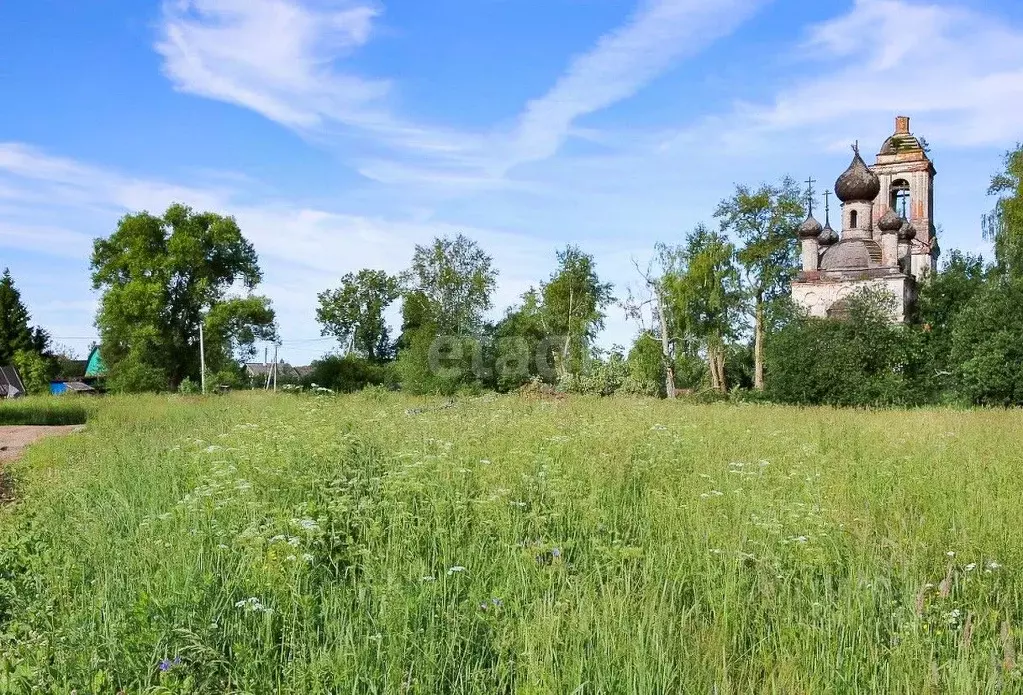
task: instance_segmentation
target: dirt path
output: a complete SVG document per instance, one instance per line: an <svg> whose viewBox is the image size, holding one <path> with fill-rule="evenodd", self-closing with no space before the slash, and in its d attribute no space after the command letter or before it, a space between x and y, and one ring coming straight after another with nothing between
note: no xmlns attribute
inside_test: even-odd
<svg viewBox="0 0 1023 695"><path fill-rule="evenodd" d="M60 435L66 435L82 429L81 424L71 426L6 426L0 427L0 466L6 461L15 460L22 455L24 448L47 436Z"/></svg>

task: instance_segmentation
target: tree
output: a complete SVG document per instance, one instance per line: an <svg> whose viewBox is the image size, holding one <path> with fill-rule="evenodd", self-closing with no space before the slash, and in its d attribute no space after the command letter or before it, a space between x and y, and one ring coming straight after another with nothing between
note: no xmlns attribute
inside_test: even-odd
<svg viewBox="0 0 1023 695"><path fill-rule="evenodd" d="M984 237L993 242L996 266L998 271L1015 278L1023 278L1023 145L1017 145L1016 149L1006 153L1004 160L1004 169L992 178L988 193L999 197L992 212L984 217Z"/></svg>
<svg viewBox="0 0 1023 695"><path fill-rule="evenodd" d="M951 361L955 366L959 395L974 404L1007 406L1023 404L1023 312L1019 311L1023 303L1023 279L995 276L970 300L956 320L951 337Z"/></svg>
<svg viewBox="0 0 1023 695"><path fill-rule="evenodd" d="M956 389L957 366L952 359L952 335L960 316L976 295L984 290L989 276L982 257L970 255L954 250L948 256L940 272L927 275L920 289L913 322L920 345L919 372L916 376L920 387L929 391L930 400L939 400L952 394Z"/></svg>
<svg viewBox="0 0 1023 695"><path fill-rule="evenodd" d="M399 279L379 270L362 269L357 274L349 273L344 276L338 289L324 291L318 295L320 305L317 311L317 319L322 327L321 334L335 337L346 351L353 352L371 361L387 360L393 352L384 312L400 295Z"/></svg>
<svg viewBox="0 0 1023 695"><path fill-rule="evenodd" d="M22 351L41 352L45 349L45 344L39 349L39 339L46 336L39 328L35 333L29 324L30 316L15 285L9 269L5 269L0 281L0 365L10 364L17 353Z"/></svg>
<svg viewBox="0 0 1023 695"><path fill-rule="evenodd" d="M764 363L765 305L787 293L791 279L796 271L798 254L796 230L802 219L805 209L794 181L786 177L776 186L765 184L754 190L742 185L737 186L734 194L719 204L714 216L719 220L722 233L735 235L742 244L736 257L743 269L743 278L746 292L752 300L754 332L754 389L764 390Z"/></svg>
<svg viewBox="0 0 1023 695"><path fill-rule="evenodd" d="M478 333L482 326L484 313L491 308L491 294L496 286L497 271L492 266L492 259L472 240L461 234L454 239L438 238L429 246L416 245L410 270L404 275L408 291L417 293L417 300L425 304L419 308L424 310L423 323L432 323L440 334L464 337Z"/></svg>
<svg viewBox="0 0 1023 695"><path fill-rule="evenodd" d="M727 390L725 371L726 344L734 336L737 317L742 310L743 302L734 246L721 234L710 230L700 223L680 247L661 247L666 270L664 279L665 303L669 310L673 331L683 340L697 340L705 351L712 387L722 392Z"/></svg>
<svg viewBox="0 0 1023 695"><path fill-rule="evenodd" d="M560 373L577 373L593 339L604 326L605 310L614 300L611 283L601 283L595 269L593 257L570 245L557 253L558 268L541 288L542 307L541 316L547 336L559 336L562 340L559 368Z"/></svg>
<svg viewBox="0 0 1023 695"><path fill-rule="evenodd" d="M91 263L93 286L103 292L96 323L101 335L101 353L110 372L111 388L126 390L176 389L185 377L199 381L199 326L204 325L206 358L212 369L222 368L233 360L254 354L253 341L275 339L274 314L268 299L250 294L262 279L254 247L244 238L234 218L208 212L198 213L186 206L173 203L161 218L144 212L123 216L111 237L95 240ZM234 289L245 290L244 297L232 293Z"/></svg>
<svg viewBox="0 0 1023 695"><path fill-rule="evenodd" d="M913 359L909 327L891 322L891 311L895 300L888 290L881 288L862 288L848 297L846 318L823 318L809 317L793 307L792 313L771 336L765 347L767 369L770 376L765 393L773 400L791 404L856 406L873 405L909 405L919 402L919 394L911 378Z"/></svg>
<svg viewBox="0 0 1023 695"><path fill-rule="evenodd" d="M508 309L504 318L494 327L493 340L495 355L495 385L499 391L509 391L526 383L533 377L539 377L551 383L557 377L548 368L553 362L550 358L547 332L544 326L541 298L536 289L532 288L523 295L521 304Z"/></svg>

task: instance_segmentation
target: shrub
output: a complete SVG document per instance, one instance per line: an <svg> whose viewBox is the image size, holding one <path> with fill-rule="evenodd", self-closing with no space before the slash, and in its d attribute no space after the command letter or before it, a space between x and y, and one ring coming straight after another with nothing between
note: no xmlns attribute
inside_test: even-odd
<svg viewBox="0 0 1023 695"><path fill-rule="evenodd" d="M356 355L337 356L332 355L313 362L310 374L304 378L303 385L324 387L336 392L349 393L361 390L369 386L385 386L392 383L392 365L377 363Z"/></svg>

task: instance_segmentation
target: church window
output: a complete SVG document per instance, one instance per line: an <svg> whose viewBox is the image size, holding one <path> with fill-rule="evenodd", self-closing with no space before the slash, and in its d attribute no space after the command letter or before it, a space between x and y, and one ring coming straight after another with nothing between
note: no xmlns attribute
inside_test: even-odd
<svg viewBox="0 0 1023 695"><path fill-rule="evenodd" d="M857 211L853 209L850 213L850 228L853 229L857 228Z"/></svg>
<svg viewBox="0 0 1023 695"><path fill-rule="evenodd" d="M904 179L898 179L892 182L890 189L890 197L889 204L892 209L903 218L908 219L911 217L911 211L910 190L909 183Z"/></svg>

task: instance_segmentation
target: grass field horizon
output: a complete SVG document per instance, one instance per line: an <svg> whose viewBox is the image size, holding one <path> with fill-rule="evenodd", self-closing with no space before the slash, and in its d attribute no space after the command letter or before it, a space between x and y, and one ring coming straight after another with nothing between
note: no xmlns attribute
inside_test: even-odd
<svg viewBox="0 0 1023 695"><path fill-rule="evenodd" d="M9 469L17 501L0 507L0 692L253 693L477 693L1018 692L1023 686L1015 648L1023 632L1021 531L1023 412L1012 410L849 410L742 404L696 405L646 399L579 397L555 400L490 395L453 401L371 392L341 398L244 393L202 399L172 396L112 397L90 406L86 431L40 443Z"/></svg>

